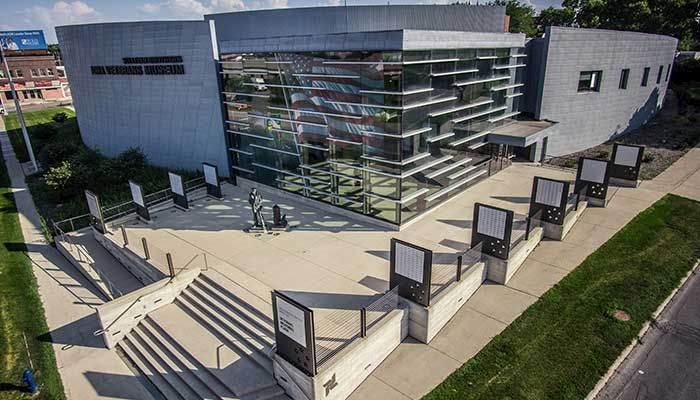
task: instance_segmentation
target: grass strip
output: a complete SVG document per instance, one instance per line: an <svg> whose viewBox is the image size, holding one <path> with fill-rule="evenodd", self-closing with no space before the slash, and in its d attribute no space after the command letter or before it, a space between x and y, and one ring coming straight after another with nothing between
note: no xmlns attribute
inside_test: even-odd
<svg viewBox="0 0 700 400"><path fill-rule="evenodd" d="M0 399L6 400L30 398L22 391L21 378L22 371L29 366L28 354L24 343L23 332L26 336L29 352L34 365L34 371L41 392L38 399L64 399L64 393L51 343L40 339L48 330L45 320L43 307L37 289L37 285L26 250L17 212L5 164L0 155L0 244L0 310Z"/></svg>
<svg viewBox="0 0 700 400"><path fill-rule="evenodd" d="M424 399L581 399L586 396L663 301L679 283L700 257L700 203L673 195L667 195L635 218L612 238L591 255L577 268L551 289L476 355L427 395ZM612 317L615 310L625 311L632 318L625 322Z"/></svg>

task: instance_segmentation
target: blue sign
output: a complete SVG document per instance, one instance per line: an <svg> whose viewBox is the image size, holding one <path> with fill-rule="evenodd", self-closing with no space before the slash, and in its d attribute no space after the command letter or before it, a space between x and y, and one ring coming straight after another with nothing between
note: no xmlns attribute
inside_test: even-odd
<svg viewBox="0 0 700 400"><path fill-rule="evenodd" d="M0 46L4 50L44 50L48 48L45 39L44 34L42 30L32 30L28 31L4 31L0 32Z"/></svg>

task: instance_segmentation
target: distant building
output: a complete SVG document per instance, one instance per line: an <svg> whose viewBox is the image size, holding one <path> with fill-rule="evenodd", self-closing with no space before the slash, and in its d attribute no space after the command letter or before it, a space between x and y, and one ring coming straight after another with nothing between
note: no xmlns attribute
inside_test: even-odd
<svg viewBox="0 0 700 400"><path fill-rule="evenodd" d="M70 92L64 67L58 67L55 57L48 50L41 31L28 31L26 32L0 32L0 40L7 62L9 71L5 69L4 63L0 65L0 100L6 108L14 109L14 100L10 87L8 77L12 77L19 101L23 104L38 103L49 101L70 100ZM38 38L31 40L25 38L34 33Z"/></svg>
<svg viewBox="0 0 700 400"><path fill-rule="evenodd" d="M85 143L109 155L137 146L156 164L174 168L200 168L202 160L217 164L221 173L253 181L399 225L403 224L508 165L513 158L541 160L544 155L561 155L595 145L643 124L661 108L677 44L676 39L660 35L567 28L548 28L545 38L527 40L524 34L508 33L504 6L414 6L358 6L269 10L206 15L204 21L172 21L94 24L56 28L66 68L71 77L78 120Z"/></svg>

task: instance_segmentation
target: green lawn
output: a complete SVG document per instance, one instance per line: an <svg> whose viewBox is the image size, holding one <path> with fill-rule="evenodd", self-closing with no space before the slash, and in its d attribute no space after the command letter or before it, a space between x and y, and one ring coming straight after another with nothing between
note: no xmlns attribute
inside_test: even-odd
<svg viewBox="0 0 700 400"><path fill-rule="evenodd" d="M40 385L41 399L63 399L64 395L60 377L57 370L55 358L51 344L37 339L48 331L45 321L43 308L38 293L30 262L25 252L24 241L19 224L18 216L13 197L9 189L9 182L4 162L0 162L0 243L0 319L0 399L26 399L28 395L17 390L20 383L22 371L29 366L28 358L22 334L26 335L29 349L35 369L35 374Z"/></svg>
<svg viewBox="0 0 700 400"><path fill-rule="evenodd" d="M67 108L63 108L59 107L24 113L25 121L36 156L38 149L42 143L36 136L37 131L43 126L53 123L52 118L56 113L63 112L68 116L68 120L58 128L58 133L64 137L69 136L68 140L74 140L77 133L79 137L74 111ZM16 114L12 113L4 116L5 125L15 153L20 162L28 162L29 158L24 141L19 121Z"/></svg>
<svg viewBox="0 0 700 400"><path fill-rule="evenodd" d="M546 294L475 356L424 398L429 399L583 399L624 349L638 333L643 325L700 257L700 203L669 194L639 215ZM631 320L623 323L610 315L618 308L630 314Z"/></svg>

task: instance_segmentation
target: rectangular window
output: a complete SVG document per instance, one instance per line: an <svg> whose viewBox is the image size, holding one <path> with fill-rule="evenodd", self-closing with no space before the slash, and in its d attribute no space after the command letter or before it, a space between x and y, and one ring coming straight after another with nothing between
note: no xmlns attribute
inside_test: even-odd
<svg viewBox="0 0 700 400"><path fill-rule="evenodd" d="M592 91L599 92L602 78L602 71L585 71L580 73L578 88L578 92L590 92Z"/></svg>
<svg viewBox="0 0 700 400"><path fill-rule="evenodd" d="M36 77L39 76L37 69L31 69L31 71L30 72L32 77Z"/></svg>
<svg viewBox="0 0 700 400"><path fill-rule="evenodd" d="M630 69L622 69L620 79L619 85L619 89L627 89Z"/></svg>
<svg viewBox="0 0 700 400"><path fill-rule="evenodd" d="M667 67L665 79L666 82L668 82L670 75L671 69L671 65L670 63Z"/></svg>
<svg viewBox="0 0 700 400"><path fill-rule="evenodd" d="M53 70L52 68L47 68L46 72L47 74L47 76L52 76L54 75Z"/></svg>
<svg viewBox="0 0 700 400"><path fill-rule="evenodd" d="M1 68L0 69L0 78L4 78L5 76L5 70Z"/></svg>
<svg viewBox="0 0 700 400"><path fill-rule="evenodd" d="M664 66L663 65L659 66L656 83L657 85L660 84L663 76L663 72Z"/></svg>
<svg viewBox="0 0 700 400"><path fill-rule="evenodd" d="M65 73L64 70L60 69L58 69L58 76L61 77L65 77Z"/></svg>
<svg viewBox="0 0 700 400"><path fill-rule="evenodd" d="M650 72L650 67L645 67L644 70L642 79L641 86L646 87L648 84L648 80Z"/></svg>

